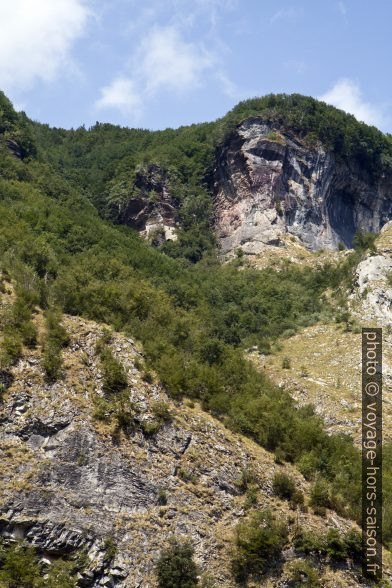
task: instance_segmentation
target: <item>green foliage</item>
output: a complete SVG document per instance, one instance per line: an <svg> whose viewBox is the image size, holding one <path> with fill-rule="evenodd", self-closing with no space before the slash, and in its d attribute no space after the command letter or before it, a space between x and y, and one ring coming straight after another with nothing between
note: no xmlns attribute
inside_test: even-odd
<svg viewBox="0 0 392 588"><path fill-rule="evenodd" d="M291 563L289 569L289 586L294 588L298 588L300 586L305 586L309 588L317 588L322 587L316 570L312 567L311 563L303 560L298 560Z"/></svg>
<svg viewBox="0 0 392 588"><path fill-rule="evenodd" d="M255 512L245 521L238 524L236 528L235 537L235 549L232 560L232 571L237 582L246 582L248 577L258 575L263 573L277 561L283 548L287 541L287 529L285 524L277 522L270 511L266 510Z"/></svg>
<svg viewBox="0 0 392 588"><path fill-rule="evenodd" d="M163 401L154 401L151 408L154 418L159 422L163 424L171 422L172 418L169 407L167 403Z"/></svg>
<svg viewBox="0 0 392 588"><path fill-rule="evenodd" d="M46 571L39 565L38 556L35 549L24 543L18 543L8 546L3 543L0 546L0 584L6 588L76 588L75 565L72 561L65 561L60 559L52 563Z"/></svg>
<svg viewBox="0 0 392 588"><path fill-rule="evenodd" d="M314 532L309 531L299 530L294 540L294 547L297 553L305 555L316 555L338 561L344 561L349 557L357 564L361 563L362 553L362 541L360 533L354 528L347 532L343 533L331 527L326 533L319 534Z"/></svg>
<svg viewBox="0 0 392 588"><path fill-rule="evenodd" d="M289 357L285 356L282 361L282 368L285 369L290 369L291 367L291 361Z"/></svg>
<svg viewBox="0 0 392 588"><path fill-rule="evenodd" d="M323 507L327 508L330 507L330 489L328 484L325 479L319 478L311 488L310 505L316 507Z"/></svg>
<svg viewBox="0 0 392 588"><path fill-rule="evenodd" d="M353 246L355 250L364 251L369 250L373 252L375 251L375 240L378 234L367 232L369 233L357 233L354 237L353 242Z"/></svg>
<svg viewBox="0 0 392 588"><path fill-rule="evenodd" d="M380 155L389 152L390 144L384 136L331 107L295 95L271 97L242 103L218 123L152 132L97 124L89 131L82 129L66 131L33 124L38 156L22 161L6 154L0 158L0 260L16 283L28 293L29 318L22 307L17 312L31 321L34 304L99 321L142 341L149 366L173 397L190 396L234 430L247 435L283 460L295 463L310 481L320 474L330 488L330 496L341 496L345 515L357 517L360 501L360 454L349 439L325 434L322 423L309 406L298 408L287 392L275 386L244 359L242 350L256 344L262 353L270 353L277 338L316 322L322 313L333 313L322 293L328 288L337 293L348 289L362 251L349 254L335 267L329 264L313 269L287 264L258 271L233 264L219 265L214 255L214 244L211 235L211 196L209 189L215 146L246 116L269 117L276 125L287 124L295 131L322 141L342 157L355 157L376 176L382 167ZM130 228L102 220L99 215L118 221L111 213L126 201L133 189L145 190L147 199L159 183L167 182L178 204L183 228L177 243L153 249ZM102 356L106 399L96 399L96 416L116 419L120 431L132 427L134 411L126 397L126 374L112 355L104 350ZM66 342L50 326L44 346L44 362L49 379L55 379L61 371L61 350ZM11 364L20 354L22 335L18 330L15 343L9 342L5 360ZM19 125L19 118L5 105L7 124ZM155 188L151 184L154 173L158 182Z"/></svg>
<svg viewBox="0 0 392 588"><path fill-rule="evenodd" d="M61 324L61 314L57 311L49 310L45 313L46 323L46 336L43 345L43 365L48 382L54 382L60 377L61 369L63 363L61 350L69 344L69 337L65 329Z"/></svg>
<svg viewBox="0 0 392 588"><path fill-rule="evenodd" d="M114 356L110 348L106 345L104 341L101 341L98 347L99 354L103 376L103 388L105 395L109 397L113 395L119 394L127 388L128 382L126 373L122 365Z"/></svg>
<svg viewBox="0 0 392 588"><path fill-rule="evenodd" d="M182 543L173 539L169 547L162 550L156 565L156 573L159 588L195 588L199 585L198 580L198 569L193 559L194 553L193 547L188 543Z"/></svg>
<svg viewBox="0 0 392 588"><path fill-rule="evenodd" d="M273 490L276 495L280 498L287 500L291 500L296 492L296 485L294 480L288 475L283 472L278 472L274 474L273 483Z"/></svg>
<svg viewBox="0 0 392 588"><path fill-rule="evenodd" d="M105 559L109 560L113 559L116 555L117 551L117 546L114 538L112 535L108 535L105 540L104 544L105 554Z"/></svg>
<svg viewBox="0 0 392 588"><path fill-rule="evenodd" d="M235 482L235 484L241 493L245 493L251 486L255 484L256 480L255 475L252 469L248 467L243 468L239 477Z"/></svg>
<svg viewBox="0 0 392 588"><path fill-rule="evenodd" d="M18 287L16 291L16 297L14 302L4 317L3 338L1 347L0 362L4 369L17 362L22 352L22 343L31 348L36 346L37 340L37 330L33 322L30 320L36 298L32 293L22 287Z"/></svg>
<svg viewBox="0 0 392 588"><path fill-rule="evenodd" d="M4 334L2 343L1 344L1 349L0 362L2 369L7 368L11 366L16 363L20 356L22 351L22 342L20 336L16 333L14 334Z"/></svg>

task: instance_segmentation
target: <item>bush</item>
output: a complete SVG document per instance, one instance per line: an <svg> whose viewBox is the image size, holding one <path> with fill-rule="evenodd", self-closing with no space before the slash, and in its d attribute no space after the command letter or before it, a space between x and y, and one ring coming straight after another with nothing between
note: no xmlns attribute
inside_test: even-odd
<svg viewBox="0 0 392 588"><path fill-rule="evenodd" d="M293 543L295 551L300 554L307 555L312 555L319 554L323 552L324 548L323 538L316 533L309 531L305 531L301 528L297 533L294 539Z"/></svg>
<svg viewBox="0 0 392 588"><path fill-rule="evenodd" d="M317 555L329 558L336 561L344 561L348 556L356 563L360 564L362 556L362 539L360 533L353 528L346 533L342 533L338 530L334 528L329 528L327 533L320 534L313 532L307 532L300 528L294 540L294 547L297 553L305 555Z"/></svg>
<svg viewBox="0 0 392 588"><path fill-rule="evenodd" d="M60 375L63 362L62 357L62 349L68 345L70 340L69 336L66 330L61 324L61 314L53 310L49 310L45 313L46 323L46 337L43 346L43 365L46 375L48 381L52 383L58 379Z"/></svg>
<svg viewBox="0 0 392 588"><path fill-rule="evenodd" d="M40 570L34 549L26 544L17 544L11 547L3 547L1 551L0 580L9 588L32 588L40 577Z"/></svg>
<svg viewBox="0 0 392 588"><path fill-rule="evenodd" d="M249 487L255 484L256 480L255 474L251 468L247 466L247 467L243 468L239 477L235 482L236 486L241 493L245 493Z"/></svg>
<svg viewBox="0 0 392 588"><path fill-rule="evenodd" d="M288 535L286 525L276 521L272 514L269 510L262 511L253 513L247 521L242 522L237 525L235 533L235 549L232 561L232 571L237 582L246 582L249 576L256 575L263 573L278 559L285 544L286 544Z"/></svg>
<svg viewBox="0 0 392 588"><path fill-rule="evenodd" d="M48 340L45 344L43 355L43 366L46 376L47 380L52 383L58 379L60 375L63 362L61 355L61 350L56 343Z"/></svg>
<svg viewBox="0 0 392 588"><path fill-rule="evenodd" d="M169 406L166 402L162 401L154 401L151 409L154 416L155 420L161 423L167 423L171 422L172 418L170 411Z"/></svg>
<svg viewBox="0 0 392 588"><path fill-rule="evenodd" d="M345 536L344 541L346 547L347 555L356 562L361 562L362 558L362 537L360 533L353 527Z"/></svg>
<svg viewBox="0 0 392 588"><path fill-rule="evenodd" d="M289 357L285 356L282 361L282 368L285 369L290 369L291 367L291 361Z"/></svg>
<svg viewBox="0 0 392 588"><path fill-rule="evenodd" d="M16 332L14 335L10 334L5 334L1 345L1 349L0 362L3 369L11 366L15 364L20 357L22 352L22 342L20 337Z"/></svg>
<svg viewBox="0 0 392 588"><path fill-rule="evenodd" d="M20 331L23 343L28 347L32 348L36 347L38 336L37 328L32 321L25 321L21 326Z"/></svg>
<svg viewBox="0 0 392 588"><path fill-rule="evenodd" d="M291 500L296 492L296 485L294 480L288 475L284 473L278 472L274 474L273 483L273 490L276 495L280 498L287 500Z"/></svg>
<svg viewBox="0 0 392 588"><path fill-rule="evenodd" d="M303 511L304 511L305 507L305 500L303 492L299 490L296 490L293 494L290 500L290 507L295 510L297 508L298 508Z"/></svg>
<svg viewBox="0 0 392 588"><path fill-rule="evenodd" d="M110 397L110 396L121 393L128 385L127 375L122 365L113 355L109 347L105 346L100 351L101 368L103 373L103 389L105 394Z"/></svg>
<svg viewBox="0 0 392 588"><path fill-rule="evenodd" d="M188 543L181 543L173 538L169 547L162 550L156 565L156 573L159 588L196 588L198 585L198 569L193 559L194 553L193 547Z"/></svg>
<svg viewBox="0 0 392 588"><path fill-rule="evenodd" d="M328 483L323 479L321 478L315 482L311 489L310 502L311 507L319 507L330 508L330 491Z"/></svg>
<svg viewBox="0 0 392 588"><path fill-rule="evenodd" d="M317 588L322 587L317 573L310 563L302 560L298 560L290 563L288 572L289 580L288 586L293 588L297 588L300 586L305 586L309 588Z"/></svg>
<svg viewBox="0 0 392 588"><path fill-rule="evenodd" d="M9 546L0 544L0 585L9 588L76 588L75 565L72 561L64 561L60 559L51 564L47 570L42 568L39 563L37 554L33 548L24 543L19 543Z"/></svg>
<svg viewBox="0 0 392 588"><path fill-rule="evenodd" d="M375 247L375 243L377 236L377 234L369 232L367 233L362 233L358 232L354 237L353 242L353 246L355 250L364 251L369 250L373 252L377 249Z"/></svg>

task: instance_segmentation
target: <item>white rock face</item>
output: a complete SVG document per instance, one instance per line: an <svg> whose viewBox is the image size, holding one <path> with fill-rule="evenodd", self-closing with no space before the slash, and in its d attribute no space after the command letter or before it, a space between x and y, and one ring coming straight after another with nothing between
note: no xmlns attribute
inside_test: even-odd
<svg viewBox="0 0 392 588"><path fill-rule="evenodd" d="M370 322L378 319L385 326L392 324L392 289L390 281L392 276L392 257L385 255L369 256L358 265L356 273L356 281L358 289L358 293L361 299L362 313L364 319L368 316Z"/></svg>
<svg viewBox="0 0 392 588"><path fill-rule="evenodd" d="M225 143L218 154L215 172L215 227L224 256L230 256L240 247L247 254L255 254L269 246L282 245L282 236L286 233L298 236L309 249L336 249L341 242L347 247L351 247L355 232L379 231L382 226L392 218L391 182L383 177L376 184L354 161L349 165L339 161L320 145L310 146L294 135L259 118L245 120Z"/></svg>

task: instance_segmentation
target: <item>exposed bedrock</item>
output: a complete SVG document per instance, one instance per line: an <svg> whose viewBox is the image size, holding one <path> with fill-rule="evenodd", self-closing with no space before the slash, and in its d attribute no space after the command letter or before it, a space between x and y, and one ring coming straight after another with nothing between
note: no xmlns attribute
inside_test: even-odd
<svg viewBox="0 0 392 588"><path fill-rule="evenodd" d="M215 205L215 226L223 254L230 255L240 248L246 253L255 254L267 246L281 244L283 235L288 233L297 237L310 249L336 249L340 242L349 248L356 232L379 231L384 224L392 218L392 178L384 176L374 179L354 161L342 162L320 144L311 146L286 130L281 130L260 118L252 118L243 122L217 152L217 161L214 179Z"/></svg>

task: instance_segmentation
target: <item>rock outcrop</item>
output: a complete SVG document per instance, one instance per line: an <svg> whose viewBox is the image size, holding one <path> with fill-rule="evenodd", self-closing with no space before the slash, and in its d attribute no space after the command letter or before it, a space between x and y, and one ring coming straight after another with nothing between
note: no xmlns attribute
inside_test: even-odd
<svg viewBox="0 0 392 588"><path fill-rule="evenodd" d="M139 231L143 236L158 244L167 240L176 240L175 228L177 224L177 204L174 200L171 193L168 175L158 166L152 164L147 166L140 166L135 175L135 179L129 189L130 193L123 204L121 204L116 212L116 220Z"/></svg>
<svg viewBox="0 0 392 588"><path fill-rule="evenodd" d="M269 246L284 245L282 238L286 233L296 236L311 250L326 249L336 249L341 242L345 247L351 247L355 232L378 232L383 225L392 218L392 178L383 176L377 182L355 162L341 162L320 144L310 145L290 132L260 118L252 118L244 121L217 152L214 189L215 195L215 228L220 242L223 255L232 255L239 247L247 254L254 254Z"/></svg>
<svg viewBox="0 0 392 588"><path fill-rule="evenodd" d="M352 525L331 512L324 519L309 512L299 512L293 517L287 502L279 500L272 493L273 472L286 471L295 478L297 487L308 493L309 485L291 465L276 465L272 455L254 443L230 432L220 423L194 406L171 401L158 383L147 383L143 377L143 355L131 339L114 334L111 344L112 351L125 367L129 378L129 399L135 414L133 425L120 430L111 416L94 418L96 403L102 395L102 375L94 347L104 331L100 325L73 317L64 317L64 323L71 337L71 344L64 352L64 366L62 378L52 386L44 382L39 349L27 351L8 377L0 412L0 450L2 466L0 476L0 534L9 541L24 539L35 546L46 562L79 552L85 554L86 564L78 580L78 586L94 588L102 587L147 588L156 586L154 567L160 552L171 536L191 540L195 548L196 560L203 573L208 572L210 585L233 587L230 563L234 526L246 515L246 497L238 484L245 469L252 469L257 486L257 501L260 508L271 507L277 515L292 525L301 524L306 528L320 530L328 526L346 530ZM172 418L158 428L145 426L154 422L154 404L157 400L166 402ZM357 573L348 569L336 572L326 568L322 573L337 573L337 585L358 586ZM269 586L282 586L282 570L268 578ZM289 565L296 556L289 548L284 554L283 564Z"/></svg>

